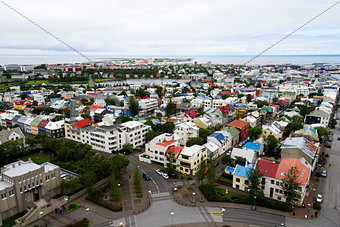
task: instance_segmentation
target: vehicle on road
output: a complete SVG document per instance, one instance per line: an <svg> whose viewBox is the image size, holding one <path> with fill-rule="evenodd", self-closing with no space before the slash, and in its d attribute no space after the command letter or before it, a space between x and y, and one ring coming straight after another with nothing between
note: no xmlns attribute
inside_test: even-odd
<svg viewBox="0 0 340 227"><path fill-rule="evenodd" d="M168 179L169 178L168 174L164 173L162 173L163 178Z"/></svg>
<svg viewBox="0 0 340 227"><path fill-rule="evenodd" d="M333 136L333 132L331 130L329 133L329 136Z"/></svg>
<svg viewBox="0 0 340 227"><path fill-rule="evenodd" d="M321 174L322 177L326 178L327 176L327 171L325 170L323 170Z"/></svg>
<svg viewBox="0 0 340 227"><path fill-rule="evenodd" d="M214 165L214 167L217 167L219 164L219 162L215 162Z"/></svg>
<svg viewBox="0 0 340 227"><path fill-rule="evenodd" d="M148 173L144 172L143 173L143 177L146 181L150 181L151 179L150 175Z"/></svg>
<svg viewBox="0 0 340 227"><path fill-rule="evenodd" d="M316 202L321 203L322 203L323 199L323 195L322 194L318 194L316 198Z"/></svg>
<svg viewBox="0 0 340 227"><path fill-rule="evenodd" d="M164 173L159 169L157 169L156 172L161 175Z"/></svg>
<svg viewBox="0 0 340 227"><path fill-rule="evenodd" d="M340 137L336 138L339 140L337 141L340 141Z"/></svg>

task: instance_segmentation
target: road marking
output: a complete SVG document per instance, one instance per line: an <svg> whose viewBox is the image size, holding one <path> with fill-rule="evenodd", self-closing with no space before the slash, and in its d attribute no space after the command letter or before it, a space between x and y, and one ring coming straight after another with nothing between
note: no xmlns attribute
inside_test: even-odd
<svg viewBox="0 0 340 227"><path fill-rule="evenodd" d="M204 211L202 208L203 207L196 207L199 212L200 216L201 216L205 223L209 223L209 220Z"/></svg>
<svg viewBox="0 0 340 227"><path fill-rule="evenodd" d="M208 211L206 207L202 207L202 208L210 222L213 223L214 221L214 220Z"/></svg>
<svg viewBox="0 0 340 227"><path fill-rule="evenodd" d="M160 193L160 190L158 186L154 180L155 179L151 178L152 181L155 185L157 189L158 193Z"/></svg>

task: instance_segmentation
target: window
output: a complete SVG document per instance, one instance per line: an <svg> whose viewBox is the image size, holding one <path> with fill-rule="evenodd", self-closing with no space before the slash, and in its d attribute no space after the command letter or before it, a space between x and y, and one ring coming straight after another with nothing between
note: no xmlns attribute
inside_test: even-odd
<svg viewBox="0 0 340 227"><path fill-rule="evenodd" d="M14 190L10 190L12 191L9 191L9 196L14 196Z"/></svg>
<svg viewBox="0 0 340 227"><path fill-rule="evenodd" d="M279 190L277 189L275 189L275 191L277 194Z"/></svg>
<svg viewBox="0 0 340 227"><path fill-rule="evenodd" d="M24 191L27 191L27 189L25 185L24 187Z"/></svg>
<svg viewBox="0 0 340 227"><path fill-rule="evenodd" d="M42 179L40 179L40 184L42 184Z"/></svg>
<svg viewBox="0 0 340 227"><path fill-rule="evenodd" d="M20 193L22 193L22 188L20 186Z"/></svg>
<svg viewBox="0 0 340 227"><path fill-rule="evenodd" d="M239 189L239 185L237 184L236 183L236 188Z"/></svg>
<svg viewBox="0 0 340 227"><path fill-rule="evenodd" d="M3 200L7 198L7 197L6 193L2 193L4 194L1 194L1 199Z"/></svg>
<svg viewBox="0 0 340 227"><path fill-rule="evenodd" d="M276 185L279 186L279 181L276 181Z"/></svg>
<svg viewBox="0 0 340 227"><path fill-rule="evenodd" d="M244 183L247 185L249 184L249 181L247 180L246 179Z"/></svg>
<svg viewBox="0 0 340 227"><path fill-rule="evenodd" d="M31 189L31 185L29 184L28 183L28 188Z"/></svg>
<svg viewBox="0 0 340 227"><path fill-rule="evenodd" d="M277 197L277 200L281 200L281 197Z"/></svg>
<svg viewBox="0 0 340 227"><path fill-rule="evenodd" d="M271 180L271 184L274 184L274 180Z"/></svg>
<svg viewBox="0 0 340 227"><path fill-rule="evenodd" d="M34 182L32 182L32 188L36 187L35 186Z"/></svg>
<svg viewBox="0 0 340 227"><path fill-rule="evenodd" d="M240 182L240 179L238 178L236 178L236 182Z"/></svg>
<svg viewBox="0 0 340 227"><path fill-rule="evenodd" d="M52 179L55 178L55 173L52 173L51 176Z"/></svg>

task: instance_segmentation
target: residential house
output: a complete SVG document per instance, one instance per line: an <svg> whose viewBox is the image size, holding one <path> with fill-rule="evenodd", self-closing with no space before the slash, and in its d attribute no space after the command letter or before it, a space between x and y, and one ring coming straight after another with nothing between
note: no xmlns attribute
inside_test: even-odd
<svg viewBox="0 0 340 227"><path fill-rule="evenodd" d="M231 144L232 148L233 147L239 144L240 139L239 138L240 132L234 127L225 127L221 130L224 130L230 133L232 137Z"/></svg>
<svg viewBox="0 0 340 227"><path fill-rule="evenodd" d="M32 117L27 117L27 119L24 123L25 132L31 134L31 122L35 119Z"/></svg>
<svg viewBox="0 0 340 227"><path fill-rule="evenodd" d="M187 143L188 139L195 138L199 136L199 129L195 123L191 122L184 122L177 125L176 126L174 132L174 134L178 135L180 138L179 140L180 144L184 146Z"/></svg>
<svg viewBox="0 0 340 227"><path fill-rule="evenodd" d="M207 139L208 142L212 142L216 144L219 148L218 153L218 157L219 156L226 152L231 148L232 136L228 131L215 131L215 132L208 136ZM213 158L216 158L217 156L216 157Z"/></svg>
<svg viewBox="0 0 340 227"><path fill-rule="evenodd" d="M128 122L122 123L119 128L123 131L125 132L125 137L126 143L128 143L132 144L134 148L142 146L145 144L145 135L147 132L151 127L152 126L146 125L138 121L130 121Z"/></svg>
<svg viewBox="0 0 340 227"><path fill-rule="evenodd" d="M237 129L240 133L239 138L240 136L239 140L241 141L245 140L248 136L248 133L250 125L249 122L244 121L240 120L235 120L231 122L227 125L230 126L231 126Z"/></svg>
<svg viewBox="0 0 340 227"><path fill-rule="evenodd" d="M201 162L205 162L208 158L206 148L203 146L198 145L194 145L190 147L184 147L184 148L181 152L178 158L178 171L184 174L191 175L195 175L198 170L201 163Z"/></svg>
<svg viewBox="0 0 340 227"><path fill-rule="evenodd" d="M81 128L86 127L84 126L92 125L93 123L93 121L86 119L81 119L83 120L75 121L65 121L64 125L65 129L65 139L67 139L75 141L80 143L81 141Z"/></svg>
<svg viewBox="0 0 340 227"><path fill-rule="evenodd" d="M38 125L39 125L42 120L41 118L37 117L33 119L30 124L31 130L31 134L36 135L40 134L39 133Z"/></svg>
<svg viewBox="0 0 340 227"><path fill-rule="evenodd" d="M256 153L256 156L260 156L263 155L264 148L264 144L255 142L248 142L241 148L245 149L252 150Z"/></svg>
<svg viewBox="0 0 340 227"><path fill-rule="evenodd" d="M253 150L236 148L234 147L231 152L231 156L233 160L236 160L238 158L245 158L246 162L246 164L250 164L255 163L256 157L256 152Z"/></svg>
<svg viewBox="0 0 340 227"><path fill-rule="evenodd" d="M38 132L39 134L42 133L46 132L46 125L50 122L47 120L42 120L38 125Z"/></svg>
<svg viewBox="0 0 340 227"><path fill-rule="evenodd" d="M255 165L251 164L244 166L237 164L234 169L235 170L231 173L233 176L233 183L232 187L243 191L248 191L249 183L248 179Z"/></svg>
<svg viewBox="0 0 340 227"><path fill-rule="evenodd" d="M45 128L47 136L51 137L52 138L60 138L65 136L65 129L64 125L65 121L64 120L61 120L56 122L49 121Z"/></svg>
<svg viewBox="0 0 340 227"><path fill-rule="evenodd" d="M320 124L324 125L325 128L327 128L330 121L330 114L327 113L323 110L314 110L309 114L305 116L305 122L304 120L305 125Z"/></svg>
<svg viewBox="0 0 340 227"><path fill-rule="evenodd" d="M269 135L273 135L279 142L281 140L283 133L275 124L270 124L272 125L267 126L269 125L263 125L262 127L262 131L261 138L262 136L265 140Z"/></svg>
<svg viewBox="0 0 340 227"><path fill-rule="evenodd" d="M25 132L25 122L27 119L27 117L25 116L20 116L20 117L17 121L17 123L20 129L24 132Z"/></svg>
<svg viewBox="0 0 340 227"><path fill-rule="evenodd" d="M23 146L25 143L25 137L20 128L16 127L17 128L10 128L4 129L0 131L0 144L2 144L8 141L22 139L23 141Z"/></svg>
<svg viewBox="0 0 340 227"><path fill-rule="evenodd" d="M304 137L310 141L313 141L311 142L315 143L319 141L318 133L316 129L310 126L296 131L292 134L292 137Z"/></svg>
<svg viewBox="0 0 340 227"><path fill-rule="evenodd" d="M210 158L210 157L214 158L218 157L220 148L218 148L220 147L213 142L209 141L203 145L206 148L208 157Z"/></svg>
<svg viewBox="0 0 340 227"><path fill-rule="evenodd" d="M205 117L199 117L201 118L197 118L194 122L199 128L203 128L205 129L213 126L212 122L207 118Z"/></svg>

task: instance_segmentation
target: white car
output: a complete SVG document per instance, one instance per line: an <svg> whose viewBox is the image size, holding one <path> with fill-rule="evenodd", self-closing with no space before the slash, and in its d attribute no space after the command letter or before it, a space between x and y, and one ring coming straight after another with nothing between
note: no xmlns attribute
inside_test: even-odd
<svg viewBox="0 0 340 227"><path fill-rule="evenodd" d="M322 194L318 194L316 198L316 200L318 203L322 203L323 199L323 195Z"/></svg>
<svg viewBox="0 0 340 227"><path fill-rule="evenodd" d="M321 174L322 177L326 178L327 176L327 171L325 170L323 170Z"/></svg>
<svg viewBox="0 0 340 227"><path fill-rule="evenodd" d="M161 175L164 173L159 169L157 169L156 172Z"/></svg>
<svg viewBox="0 0 340 227"><path fill-rule="evenodd" d="M164 173L162 173L162 176L166 179L170 178L169 177L168 174Z"/></svg>

